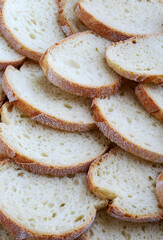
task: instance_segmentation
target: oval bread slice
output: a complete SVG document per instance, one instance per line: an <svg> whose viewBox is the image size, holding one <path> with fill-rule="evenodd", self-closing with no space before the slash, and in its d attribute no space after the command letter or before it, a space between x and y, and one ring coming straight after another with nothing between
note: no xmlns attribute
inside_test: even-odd
<svg viewBox="0 0 163 240"><path fill-rule="evenodd" d="M114 94L120 85L121 77L108 67L105 57L105 51L107 47L112 43L90 31L85 32L75 34L56 44L49 48L43 56L40 62L40 64L43 69L45 74L50 81L55 85L68 92L78 95L92 98L96 96L105 96L109 95Z"/></svg>
<svg viewBox="0 0 163 240"><path fill-rule="evenodd" d="M106 58L109 66L115 70L120 75L134 81L139 82L154 82L159 84L163 83L163 69L162 65L163 61L163 34L157 34L153 35L150 35L133 38L117 43L115 43L108 47L106 51Z"/></svg>
<svg viewBox="0 0 163 240"><path fill-rule="evenodd" d="M143 105L149 112L150 113L158 119L162 121L163 123L163 84L161 85L157 85L153 83L141 83L135 88L135 92L140 101Z"/></svg>
<svg viewBox="0 0 163 240"><path fill-rule="evenodd" d="M6 69L3 80L3 88L5 92L8 97L9 101L14 103L31 117L36 120L42 123L62 130L73 131L85 131L90 130L96 128L95 122L91 114L91 100L83 97L79 97L68 93L55 86L51 83L46 78L42 70L38 64L33 62L28 61L24 63L22 67L18 70L11 66Z"/></svg>
<svg viewBox="0 0 163 240"><path fill-rule="evenodd" d="M97 195L106 199L112 200L112 202L109 206L107 213L113 216L122 220L141 222L146 222L155 221L163 219L163 208L159 204L156 194L156 183L157 177L163 169L163 165L145 161L144 160L124 151L118 147L117 147L90 165L88 176L88 184L90 191Z"/></svg>
<svg viewBox="0 0 163 240"><path fill-rule="evenodd" d="M157 194L161 205L163 208L163 171L159 176L157 180L157 184L156 186Z"/></svg>
<svg viewBox="0 0 163 240"><path fill-rule="evenodd" d="M97 98L94 100L92 109L94 114L95 121L100 130L109 138L119 146L125 150L143 158L147 160L163 163L163 126L160 121L156 119L146 111L135 95L134 90L130 86L125 83L119 91L114 95L110 96L110 98L101 99Z"/></svg>
<svg viewBox="0 0 163 240"><path fill-rule="evenodd" d="M56 1L52 0L48 0L44 1L44 0L35 1L31 0L16 0L14 1L10 0L1 1L0 28L2 33L11 45L20 53L30 58L38 61L42 55L46 50L49 47L53 44L59 41L65 37L64 33L62 31L58 22L58 6Z"/></svg>
<svg viewBox="0 0 163 240"><path fill-rule="evenodd" d="M122 0L105 0L101 1L97 0L80 0L75 8L75 12L80 19L91 29L97 33L110 40L115 41L123 40L136 35L149 34L163 32L162 20L163 10L163 5L162 0L128 0L130 1Z"/></svg>
<svg viewBox="0 0 163 240"><path fill-rule="evenodd" d="M44 174L57 175L61 176L87 170L91 162L102 154L108 149L109 141L97 130L79 133L80 132L69 132L57 130L38 123L33 120L15 106L11 104L7 103L2 108L2 112L1 116L2 120L0 124L0 149L21 166L33 172Z"/></svg>
<svg viewBox="0 0 163 240"><path fill-rule="evenodd" d="M143 239L150 240L162 240L163 237L162 224L161 222L151 223L131 223L118 220L108 215L103 211L99 211L91 228L85 232L82 236L77 239L80 240L104 240L102 239L109 240L126 240L130 239L137 240L145 240Z"/></svg>
<svg viewBox="0 0 163 240"><path fill-rule="evenodd" d="M83 23L80 19L79 20L75 14L74 9L74 8L77 2L77 0L59 0L59 19L61 26L62 29L64 33L68 36L72 35L73 34L78 32L82 32L88 30L88 27L85 25Z"/></svg>
<svg viewBox="0 0 163 240"><path fill-rule="evenodd" d="M97 209L99 209L107 205L107 201L106 201L96 197L89 192L86 182L86 174L79 174L69 177L57 178L38 175L25 171L13 163L5 161L0 161L0 220L5 227L18 239L53 239L60 240L64 239L66 240L73 239L88 229L95 217Z"/></svg>

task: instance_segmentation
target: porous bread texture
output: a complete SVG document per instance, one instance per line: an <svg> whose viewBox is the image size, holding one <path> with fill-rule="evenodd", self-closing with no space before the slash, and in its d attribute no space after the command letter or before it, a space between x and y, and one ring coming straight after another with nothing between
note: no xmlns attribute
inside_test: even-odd
<svg viewBox="0 0 163 240"><path fill-rule="evenodd" d="M109 240L130 240L128 239L135 240L145 240L143 239L150 240L162 240L163 237L162 224L161 222L153 223L132 223L121 221L118 220L108 215L103 211L102 210L97 213L97 214L94 222L90 229L85 232L82 236L77 239L80 240L104 240L102 239Z"/></svg>
<svg viewBox="0 0 163 240"><path fill-rule="evenodd" d="M93 221L96 214L96 210L106 206L107 202L96 197L89 192L86 182L86 174L81 173L70 177L56 178L38 175L28 172L24 170L11 162L3 161L0 164L0 219L3 225L18 239L72 239L78 236L89 228Z"/></svg>
<svg viewBox="0 0 163 240"><path fill-rule="evenodd" d="M2 79L4 72L5 71L0 71L0 108L4 102L5 98L5 94L2 88Z"/></svg>
<svg viewBox="0 0 163 240"><path fill-rule="evenodd" d="M163 9L163 4L162 0L142 0L138 1L132 0L128 1L124 0L80 0L76 6L75 11L77 15L89 28L93 30L97 33L110 40L115 41L123 40L130 37L137 35L147 34L158 33L163 31L162 21ZM118 14L116 13L118 8Z"/></svg>
<svg viewBox="0 0 163 240"><path fill-rule="evenodd" d="M108 67L105 57L105 53L106 47L112 43L90 31L75 34L69 37L48 49L41 59L40 64L43 69L45 74L50 81L55 85L62 89L74 94L87 97L104 96L109 95L115 93L119 86L121 81L121 77Z"/></svg>
<svg viewBox="0 0 163 240"><path fill-rule="evenodd" d="M0 239L3 240L15 240L15 239L1 224L0 226Z"/></svg>
<svg viewBox="0 0 163 240"><path fill-rule="evenodd" d="M162 121L163 121L163 84L161 85L157 85L153 83L141 83L135 88L135 92L140 101L146 109L158 119Z"/></svg>
<svg viewBox="0 0 163 240"><path fill-rule="evenodd" d="M119 146L123 149L134 154L134 155L139 156L147 160L157 162L163 163L163 126L160 121L159 121L149 114L139 101L135 95L133 90L130 86L125 83L119 90L115 95L110 96L110 98L101 99L99 98L94 99L92 108L95 120L98 127L103 132L105 136L109 138Z"/></svg>
<svg viewBox="0 0 163 240"><path fill-rule="evenodd" d="M115 43L107 48L106 53L106 58L109 66L122 76L134 81L141 82L154 82L159 84L163 83L163 69L162 65L163 59L163 35L161 32L160 34L156 34L132 38L118 43Z"/></svg>
<svg viewBox="0 0 163 240"><path fill-rule="evenodd" d="M1 24L0 28L3 34L11 45L19 52L24 55L35 60L39 61L40 57L46 50L49 47L53 44L59 41L65 37L62 31L58 22L58 7L57 3L53 0L46 0L48 1L40 0L16 0L14 1L10 0L1 1L1 11L0 20Z"/></svg>
<svg viewBox="0 0 163 240"><path fill-rule="evenodd" d="M4 38L0 32L0 47L1 45L0 52L0 70L5 69L8 65L12 65L16 67L20 66L23 62L25 59L25 57L16 52L8 43Z"/></svg>
<svg viewBox="0 0 163 240"><path fill-rule="evenodd" d="M163 165L145 161L144 160L124 151L118 147L106 154L98 160L91 164L88 174L88 184L90 191L97 195L106 199L110 199L113 201L109 206L107 213L115 217L123 220L143 222L144 221L157 221L163 219L163 208L159 204L156 194L156 181L157 177L163 169Z"/></svg>
<svg viewBox="0 0 163 240"><path fill-rule="evenodd" d="M157 180L156 188L157 194L158 197L161 205L163 208L163 171L159 176Z"/></svg>
<svg viewBox="0 0 163 240"><path fill-rule="evenodd" d="M80 19L79 20L75 14L74 9L74 8L78 1L76 0L59 0L59 19L61 26L62 29L64 33L68 36L72 35L73 34L78 32L82 32L88 30L88 27L85 25L83 23Z"/></svg>
<svg viewBox="0 0 163 240"><path fill-rule="evenodd" d="M3 80L3 88L7 95L10 102L12 102L15 104L25 112L29 114L33 119L38 121L42 123L62 130L73 131L85 131L97 128L96 127L95 122L91 114L91 101L90 99L70 94L64 91L50 83L46 78L42 70L38 64L30 61L24 63L22 67L18 70L10 66L6 69Z"/></svg>
<svg viewBox="0 0 163 240"><path fill-rule="evenodd" d="M37 173L43 174L58 175L60 176L69 174L73 174L80 171L86 171L93 160L98 157L106 151L110 142L97 130L86 132L69 132L57 130L38 123L33 120L15 106L8 103L2 106L2 123L0 123L0 149L19 164L25 168Z"/></svg>

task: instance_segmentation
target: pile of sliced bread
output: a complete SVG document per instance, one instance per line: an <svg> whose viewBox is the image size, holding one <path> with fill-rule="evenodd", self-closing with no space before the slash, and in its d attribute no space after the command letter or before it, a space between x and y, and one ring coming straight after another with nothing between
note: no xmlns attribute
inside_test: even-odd
<svg viewBox="0 0 163 240"><path fill-rule="evenodd" d="M0 236L2 240L133 240L163 240L163 234L163 17L163 1L159 0L52 0L0 0L0 104L1 110L0 139Z"/></svg>

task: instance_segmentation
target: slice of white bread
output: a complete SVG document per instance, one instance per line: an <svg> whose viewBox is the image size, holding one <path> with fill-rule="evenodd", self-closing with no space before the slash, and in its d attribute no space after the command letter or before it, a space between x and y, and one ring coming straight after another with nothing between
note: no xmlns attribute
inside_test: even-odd
<svg viewBox="0 0 163 240"><path fill-rule="evenodd" d="M37 175L26 171L27 170L22 169L13 163L5 161L0 161L0 220L5 227L18 239L45 239L68 240L77 237L82 233L87 230L92 223L95 217L97 209L99 209L107 205L107 200L102 200L89 192L86 182L86 174L81 173L74 176L60 178Z"/></svg>
<svg viewBox="0 0 163 240"><path fill-rule="evenodd" d="M105 57L105 51L107 47L111 44L111 42L97 35L91 31L85 31L87 32L79 33L75 34L61 41L50 48L46 52L41 59L40 64L43 69L45 74L50 81L55 85L62 89L74 94L83 96L87 97L104 96L114 94L120 85L121 77L110 68L108 66Z"/></svg>
<svg viewBox="0 0 163 240"><path fill-rule="evenodd" d="M158 119L162 121L163 121L163 84L161 85L157 85L153 83L141 83L135 88L135 92L140 101L146 109Z"/></svg>
<svg viewBox="0 0 163 240"><path fill-rule="evenodd" d="M156 119L150 114L146 110L139 101L136 96L133 89L130 86L130 81L123 85L115 95L110 96L110 98L101 99L99 98L94 99L92 108L95 120L97 125L104 135L110 139L123 149L143 158L147 160L163 163L163 126L161 122Z"/></svg>
<svg viewBox="0 0 163 240"><path fill-rule="evenodd" d="M109 206L107 213L113 216L122 220L141 222L145 222L156 221L163 219L163 208L159 204L156 194L156 181L158 176L163 169L163 165L150 162L144 160L131 154L126 152L118 147L116 147L96 161L92 163L89 169L88 176L88 184L90 191L96 195L113 201Z"/></svg>
<svg viewBox="0 0 163 240"><path fill-rule="evenodd" d="M162 224L161 222L151 223L131 223L118 220L108 215L103 211L102 210L98 212L94 222L90 229L84 234L80 237L79 236L78 240L145 240L162 240L163 238Z"/></svg>
<svg viewBox="0 0 163 240"><path fill-rule="evenodd" d="M74 9L74 8L78 0L59 0L59 19L61 26L62 29L64 33L68 36L72 35L73 34L78 32L82 32L88 30L88 27L85 25L83 23L80 19L79 20L75 14Z"/></svg>
<svg viewBox="0 0 163 240"><path fill-rule="evenodd" d="M0 223L0 239L3 240L15 240L15 238L3 227Z"/></svg>
<svg viewBox="0 0 163 240"><path fill-rule="evenodd" d="M97 128L96 127L95 122L91 114L91 104L92 100L87 98L81 97L74 95L68 93L55 86L47 80L42 70L38 64L30 61L28 61L23 64L23 66L18 70L11 66L7 67L3 79L3 88L5 92L8 97L9 101L14 103L31 117L36 120L42 123L62 130L73 131L85 131Z"/></svg>
<svg viewBox="0 0 163 240"><path fill-rule="evenodd" d="M46 50L49 47L53 44L64 38L64 34L62 31L58 22L58 7L57 3L53 0L34 0L36 1L30 0L5 0L1 2L0 27L2 33L11 45L20 53L26 56L35 60L39 61L41 56Z"/></svg>
<svg viewBox="0 0 163 240"><path fill-rule="evenodd" d="M110 40L115 41L123 40L130 37L137 35L147 34L158 33L163 31L162 19L163 11L163 5L162 0L128 0L130 1L122 0L105 0L101 1L97 0L80 0L75 8L75 12L80 19L92 30Z"/></svg>
<svg viewBox="0 0 163 240"><path fill-rule="evenodd" d="M163 171L159 176L157 180L156 188L158 197L161 205L163 208Z"/></svg>
<svg viewBox="0 0 163 240"><path fill-rule="evenodd" d="M0 32L0 47L1 45L0 52L0 70L4 69L9 65L11 65L17 67L21 65L25 59L25 57L16 52L8 43L4 38Z"/></svg>
<svg viewBox="0 0 163 240"><path fill-rule="evenodd" d="M4 102L6 96L2 88L2 80L4 72L5 71L0 71L0 108Z"/></svg>
<svg viewBox="0 0 163 240"><path fill-rule="evenodd" d="M23 112L11 104L7 103L2 107L1 119L2 117L2 123L0 123L0 149L11 158L15 160L21 166L33 172L44 174L57 175L61 176L69 174L73 174L80 171L86 171L93 160L103 154L108 149L109 141L97 130L86 132L69 132L57 130L34 121Z"/></svg>
<svg viewBox="0 0 163 240"><path fill-rule="evenodd" d="M134 81L141 82L148 82L163 83L163 69L162 65L163 61L163 34L153 34L155 35L150 35L133 38L113 44L107 48L106 53L106 58L109 66L122 76Z"/></svg>

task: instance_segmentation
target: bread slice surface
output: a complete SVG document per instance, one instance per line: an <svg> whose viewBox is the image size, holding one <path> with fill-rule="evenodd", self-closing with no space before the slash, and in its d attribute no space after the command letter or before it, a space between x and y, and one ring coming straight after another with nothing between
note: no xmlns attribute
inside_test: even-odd
<svg viewBox="0 0 163 240"><path fill-rule="evenodd" d="M141 83L136 87L135 92L140 101L147 110L158 119L162 121L163 123L163 84L159 85L157 85L153 83Z"/></svg>
<svg viewBox="0 0 163 240"><path fill-rule="evenodd" d="M43 56L40 62L40 64L43 69L45 74L50 81L55 85L68 92L78 95L87 97L104 96L109 95L115 93L119 86L121 81L121 77L108 67L106 61L105 57L105 53L106 47L112 43L90 31L75 34L56 44L49 48Z"/></svg>
<svg viewBox="0 0 163 240"><path fill-rule="evenodd" d="M135 240L145 240L143 239L150 240L162 240L163 236L162 228L162 224L161 222L153 223L132 223L120 221L112 217L107 215L104 211L98 211L97 215L93 224L89 230L87 230L85 234L78 238L78 240L103 240L101 239L110 240L115 240L119 239L124 240L128 239Z"/></svg>
<svg viewBox="0 0 163 240"><path fill-rule="evenodd" d="M25 112L29 114L32 118L42 123L62 130L73 131L84 131L94 129L96 128L95 122L91 114L91 99L89 99L70 94L53 85L45 76L42 70L38 64L30 61L26 61L20 69L18 70L10 66L6 69L3 80L3 88L7 95L9 99L9 101L15 104Z"/></svg>
<svg viewBox="0 0 163 240"><path fill-rule="evenodd" d="M64 34L62 31L58 22L58 6L56 1L50 0L45 1L43 0L20 0L22 1L17 0L13 2L12 0L1 1L1 14L0 18L1 24L0 28L3 34L11 45L19 52L24 55L35 60L39 61L40 57L46 50L49 47L56 42L64 38Z"/></svg>
<svg viewBox="0 0 163 240"><path fill-rule="evenodd" d="M75 12L80 19L91 29L97 33L110 40L115 41L123 40L130 37L137 35L158 33L163 31L162 20L163 9L163 5L162 1L158 0L147 1L147 0L138 1L132 0L128 1L122 0L115 1L113 0L106 0L102 1L96 0L80 0L75 8ZM118 8L118 13L116 12Z"/></svg>
<svg viewBox="0 0 163 240"><path fill-rule="evenodd" d="M159 84L163 83L163 69L162 65L163 59L163 33L158 34L148 35L133 38L120 42L116 43L109 47L106 51L106 58L109 66L122 76L134 81L141 82L154 82Z"/></svg>
<svg viewBox="0 0 163 240"><path fill-rule="evenodd" d="M88 27L85 25L83 23L80 19L79 20L75 14L74 9L74 8L77 3L77 0L59 0L59 19L61 26L62 29L64 33L68 36L72 35L73 34L78 32L82 32L88 30Z"/></svg>
<svg viewBox="0 0 163 240"><path fill-rule="evenodd" d="M3 225L18 239L72 239L78 236L83 232L86 231L93 221L96 214L96 210L106 206L107 202L96 197L89 192L86 182L86 174L76 174L75 176L59 178L55 177L56 178L33 174L19 167L12 162L2 161L0 164L0 177L1 193L0 202L0 219ZM11 178L11 182L7 180Z"/></svg>
<svg viewBox="0 0 163 240"><path fill-rule="evenodd" d="M163 169L163 165L150 162L148 162L131 154L126 152L118 147L117 147L102 157L97 161L91 164L88 174L88 184L91 191L98 196L102 197L105 199L110 199L113 201L109 206L107 213L117 218L124 220L131 221L144 222L157 221L163 219L163 208L159 204L156 194L156 181L158 176Z"/></svg>
<svg viewBox="0 0 163 240"><path fill-rule="evenodd" d="M60 176L69 174L73 174L80 171L86 171L93 160L98 157L106 151L110 142L97 130L79 133L80 132L68 132L54 129L36 122L29 117L15 106L11 104L7 103L2 107L2 122L0 126L1 131L0 136L1 142L0 149L11 158L13 158L17 163L31 171L43 174L58 175Z"/></svg>
<svg viewBox="0 0 163 240"><path fill-rule="evenodd" d="M133 90L126 82L119 90L116 94L104 99L97 98L94 100L92 109L94 114L95 121L100 130L109 138L119 146L125 150L143 158L147 160L163 163L163 137L163 127L162 123L149 114L139 101L135 95Z"/></svg>

